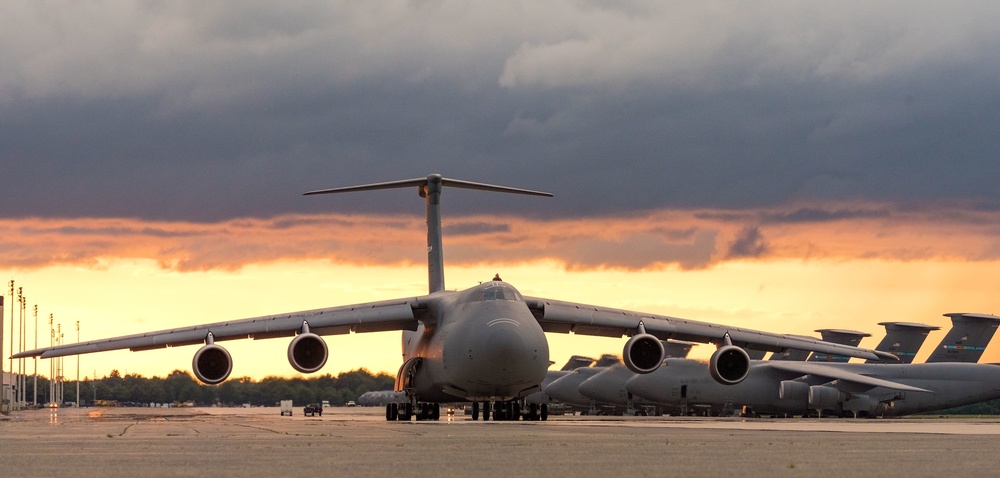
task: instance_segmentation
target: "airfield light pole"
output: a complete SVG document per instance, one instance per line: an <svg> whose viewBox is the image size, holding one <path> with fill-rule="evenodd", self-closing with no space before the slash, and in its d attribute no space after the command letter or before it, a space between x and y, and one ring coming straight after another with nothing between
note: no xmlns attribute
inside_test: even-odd
<svg viewBox="0 0 1000 478"><path fill-rule="evenodd" d="M4 296L0 295L0 413L4 412L3 400L4 396L5 380L4 369L2 365L3 345L3 336L4 302Z"/></svg>
<svg viewBox="0 0 1000 478"><path fill-rule="evenodd" d="M53 359L49 359L50 368L49 381L50 385L49 396L49 405L54 404L54 364ZM53 328L54 314L50 313L49 321L50 331L50 347L54 346L55 329Z"/></svg>
<svg viewBox="0 0 1000 478"><path fill-rule="evenodd" d="M8 370L11 375L11 382L8 386L8 402L7 411L9 412L13 410L14 397L13 392L17 386L15 385L16 379L14 373L13 361L12 356L15 352L14 343L14 315L14 305L15 301L14 290L14 280L10 280L10 304L11 308L10 321L10 331L9 335L10 353L8 361Z"/></svg>
<svg viewBox="0 0 1000 478"><path fill-rule="evenodd" d="M14 292L14 286L15 282L12 278L9 283L11 313L10 318L10 335L9 339L10 343L9 370L11 374L12 381L9 387L8 404L7 411L9 412L13 410L13 406L14 400L13 391L15 388L15 378L12 357L14 353L14 303L15 299Z"/></svg>
<svg viewBox="0 0 1000 478"><path fill-rule="evenodd" d="M33 406L37 408L38 389L37 356L33 357L33 374L34 378L33 395ZM33 350L38 348L38 306L36 303L33 308L34 312L34 327L35 333Z"/></svg>
<svg viewBox="0 0 1000 478"><path fill-rule="evenodd" d="M56 394L53 399L58 406L62 405L62 357L58 357L55 359L56 363L56 374L54 379L56 382ZM62 345L62 324L56 324L56 345Z"/></svg>
<svg viewBox="0 0 1000 478"><path fill-rule="evenodd" d="M19 315L19 319L18 332L19 336L18 345L19 347L18 352L24 351L24 320L25 298L23 294L23 287L18 287ZM17 402L17 409L20 410L24 400L24 358L18 359L18 368L19 372L17 380L18 385Z"/></svg>
<svg viewBox="0 0 1000 478"><path fill-rule="evenodd" d="M77 359L76 382L76 407L80 407L80 356L81 355L77 354L76 359ZM77 343L81 342L80 341L80 324L79 320L76 321Z"/></svg>
<svg viewBox="0 0 1000 478"><path fill-rule="evenodd" d="M60 357L59 360L58 370L59 376L59 393L60 407L64 402L65 395L64 384L65 377L64 376L65 371L64 368L64 357ZM61 325L60 323L59 344L61 345L65 344L65 340L64 333L61 332Z"/></svg>

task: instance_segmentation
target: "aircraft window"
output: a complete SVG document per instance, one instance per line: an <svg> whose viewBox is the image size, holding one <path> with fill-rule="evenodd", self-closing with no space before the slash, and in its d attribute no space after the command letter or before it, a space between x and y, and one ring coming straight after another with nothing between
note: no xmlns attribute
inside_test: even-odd
<svg viewBox="0 0 1000 478"><path fill-rule="evenodd" d="M512 290L505 287L488 287L483 292L483 300L518 300L516 293Z"/></svg>

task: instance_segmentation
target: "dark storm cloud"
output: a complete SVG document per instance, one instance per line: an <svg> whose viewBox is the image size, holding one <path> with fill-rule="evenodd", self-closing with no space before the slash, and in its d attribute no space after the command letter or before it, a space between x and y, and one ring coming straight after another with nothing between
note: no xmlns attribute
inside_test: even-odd
<svg viewBox="0 0 1000 478"><path fill-rule="evenodd" d="M469 236L497 233L505 233L510 231L510 226L507 224L503 224L480 222L462 222L464 223L453 224L443 227L443 232L448 236L456 235Z"/></svg>
<svg viewBox="0 0 1000 478"><path fill-rule="evenodd" d="M763 236L758 227L747 227L740 231L735 240L730 244L725 257L727 259L756 258L761 257L768 252L768 246Z"/></svg>
<svg viewBox="0 0 1000 478"><path fill-rule="evenodd" d="M835 208L827 209L815 207L804 207L785 212L781 211L764 211L714 212L696 213L695 217L702 219L718 220L726 222L746 222L750 221L759 223L774 224L816 223L856 219L879 219L891 217L892 212L884 208L855 208L851 209Z"/></svg>
<svg viewBox="0 0 1000 478"><path fill-rule="evenodd" d="M663 208L749 209L828 201L999 204L1000 128L1000 38L994 32L1000 6L991 3L849 2L850 6L792 2L710 3L621 2L612 6L572 2L469 4L461 2L252 2L218 5L201 2L48 4L34 1L9 5L0 23L0 215L8 217L116 217L202 221L328 211L421 214L416 191L367 193L303 199L305 190L434 174L553 191L556 199L521 198L448 190L444 201L449 213L483 212L546 216L584 216ZM841 212L817 208L770 219L777 222L832 220Z"/></svg>

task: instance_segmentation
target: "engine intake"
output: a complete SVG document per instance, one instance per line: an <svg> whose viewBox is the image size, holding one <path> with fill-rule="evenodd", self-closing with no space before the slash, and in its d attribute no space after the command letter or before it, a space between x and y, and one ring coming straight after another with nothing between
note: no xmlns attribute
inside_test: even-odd
<svg viewBox="0 0 1000 478"><path fill-rule="evenodd" d="M640 333L633 336L626 342L623 352L623 360L627 368L635 373L644 374L652 372L660 366L665 357L665 351L661 341L651 334Z"/></svg>
<svg viewBox="0 0 1000 478"><path fill-rule="evenodd" d="M732 345L724 345L716 350L711 357L709 361L709 368L710 374L714 380L723 385L732 385L740 383L747 377L750 367L750 360L749 356L745 350L739 347Z"/></svg>
<svg viewBox="0 0 1000 478"><path fill-rule="evenodd" d="M210 343L200 348L194 355L192 366L195 376L202 382L209 385L212 385L220 383L227 379L232 370L232 360L228 351L221 346Z"/></svg>
<svg viewBox="0 0 1000 478"><path fill-rule="evenodd" d="M328 348L324 340L319 336L313 333L301 333L295 337L289 345L287 354L289 362L294 369L302 373L312 373L321 369L326 363L328 356Z"/></svg>

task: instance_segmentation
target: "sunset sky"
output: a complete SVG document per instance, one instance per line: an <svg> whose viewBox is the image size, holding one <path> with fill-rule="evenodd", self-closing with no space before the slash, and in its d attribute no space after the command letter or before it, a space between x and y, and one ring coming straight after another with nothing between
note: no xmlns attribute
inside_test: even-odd
<svg viewBox="0 0 1000 478"><path fill-rule="evenodd" d="M28 348L34 348L34 304L39 309L39 346L47 345L50 313L72 343L79 320L82 340L305 309L424 294L427 288L424 206L415 189L303 198L308 190L442 174L447 177L549 191L554 199L449 189L443 192L447 289L462 289L499 274L523 293L800 335L832 326L870 332L862 346L874 347L884 334L877 322L895 320L937 325L917 359L922 360L950 327L947 312L998 313L1000 237L1000 5L995 2L600 2L577 1L474 3L456 1L163 3L37 1L6 4L0 23L0 271L28 297ZM334 374L360 367L395 373L401 361L398 332L328 337L332 357L321 372ZM112 370L161 376L189 368L196 346L137 353L122 351L81 356L81 374L102 377ZM234 357L233 377L294 376L285 356L286 340L224 342ZM625 340L550 335L551 359L561 364L572 354L620 353ZM11 309L8 295L3 338L4 371L9 369ZM1000 346L992 345L983 361L1000 361ZM75 376L76 358L66 358L67 376ZM700 345L692 355L707 358L711 348Z"/></svg>

